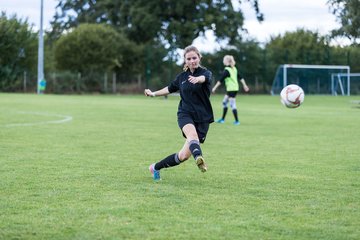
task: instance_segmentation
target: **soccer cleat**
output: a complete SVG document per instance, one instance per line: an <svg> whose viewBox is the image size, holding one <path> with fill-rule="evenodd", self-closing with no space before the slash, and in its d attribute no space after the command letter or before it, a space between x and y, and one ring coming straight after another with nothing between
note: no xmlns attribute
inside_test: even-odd
<svg viewBox="0 0 360 240"><path fill-rule="evenodd" d="M219 119L215 121L218 123L224 123L225 122L224 119Z"/></svg>
<svg viewBox="0 0 360 240"><path fill-rule="evenodd" d="M155 164L156 163L152 164L149 166L149 170L152 175L153 175L153 179L156 181L161 180L160 175L160 170L156 170L154 169L155 165Z"/></svg>
<svg viewBox="0 0 360 240"><path fill-rule="evenodd" d="M198 156L195 160L196 164L198 167L202 172L206 172L207 170L207 166L203 157L202 156Z"/></svg>
<svg viewBox="0 0 360 240"><path fill-rule="evenodd" d="M240 122L238 121L234 121L233 124L236 125L240 125Z"/></svg>

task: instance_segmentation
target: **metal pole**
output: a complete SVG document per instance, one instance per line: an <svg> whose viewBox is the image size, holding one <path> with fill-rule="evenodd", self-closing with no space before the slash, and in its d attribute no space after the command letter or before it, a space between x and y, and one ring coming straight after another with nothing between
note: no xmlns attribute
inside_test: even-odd
<svg viewBox="0 0 360 240"><path fill-rule="evenodd" d="M284 88L287 84L287 64L284 64L283 67L283 86Z"/></svg>
<svg viewBox="0 0 360 240"><path fill-rule="evenodd" d="M347 92L347 96L350 96L350 67L348 67L347 70L347 85L348 87Z"/></svg>
<svg viewBox="0 0 360 240"><path fill-rule="evenodd" d="M39 37L38 56L38 70L37 89L37 94L40 94L40 86L41 82L44 78L44 51L43 32L43 0L41 0L40 17L40 24Z"/></svg>

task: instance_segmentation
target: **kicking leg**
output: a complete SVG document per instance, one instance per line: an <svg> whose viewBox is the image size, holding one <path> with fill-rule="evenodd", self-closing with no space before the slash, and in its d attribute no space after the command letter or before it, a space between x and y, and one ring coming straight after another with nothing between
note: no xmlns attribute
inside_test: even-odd
<svg viewBox="0 0 360 240"><path fill-rule="evenodd" d="M202 151L200 145L199 139L194 125L192 124L186 124L183 128L182 130L187 138L187 139L182 149L179 153L179 157L181 161L183 157L187 159L192 155L194 158L197 165L202 172L208 171L207 170L207 166L204 159L202 155Z"/></svg>

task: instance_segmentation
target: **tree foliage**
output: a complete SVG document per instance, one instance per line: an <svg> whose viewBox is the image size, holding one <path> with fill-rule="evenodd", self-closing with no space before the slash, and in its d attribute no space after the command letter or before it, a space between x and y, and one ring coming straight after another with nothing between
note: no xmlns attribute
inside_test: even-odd
<svg viewBox="0 0 360 240"><path fill-rule="evenodd" d="M55 48L55 57L58 69L63 70L67 70L84 73L90 71L103 71L110 68L120 68L124 65L125 55L123 53L132 49L131 43L122 35L114 30L109 26L97 24L83 24L72 31L62 36L57 42Z"/></svg>
<svg viewBox="0 0 360 240"><path fill-rule="evenodd" d="M336 16L341 25L342 26L338 29L333 30L333 36L344 36L351 40L355 45L355 43L360 44L360 0L328 0L328 4L331 6L333 14Z"/></svg>
<svg viewBox="0 0 360 240"><path fill-rule="evenodd" d="M349 65L353 73L359 71L360 60L360 52L356 46L341 47L339 46L332 46L329 42L329 38L318 33L303 29L298 29L297 31L284 33L284 37L280 35L271 39L269 43L266 46L265 50L267 54L267 58L268 68L271 73L274 74L277 67L281 64L301 64L324 65ZM268 78L270 84L272 79Z"/></svg>
<svg viewBox="0 0 360 240"><path fill-rule="evenodd" d="M242 28L243 22L243 15L241 9L234 9L233 5L231 0L223 0L219 1L207 0L184 0L180 1L176 0L134 0L130 1L118 0L104 0L100 1L92 0L81 1L73 0L59 0L58 8L59 12L55 15L53 23L53 33L56 35L77 26L82 23L105 23L113 26L120 32L124 32L129 39L138 43L148 43L155 40L162 43L169 44L173 47L178 47L182 48L189 44L196 38L202 35L208 30L213 30L218 40L228 40L231 44L240 38L239 32ZM261 21L263 17L259 10L258 4L258 0L246 0L252 4L257 14L258 19Z"/></svg>
<svg viewBox="0 0 360 240"><path fill-rule="evenodd" d="M13 89L16 86L18 78L23 76L24 71L28 71L35 70L37 65L37 34L32 31L31 27L27 22L27 20L18 19L16 15L14 15L8 18L5 12L2 12L0 16L0 89L5 91Z"/></svg>
<svg viewBox="0 0 360 240"><path fill-rule="evenodd" d="M266 46L267 53L271 63L270 67L273 72L280 64L330 64L329 51L329 46L326 38L318 33L303 29L299 29L294 32L286 32L284 36L280 36L273 37L269 43Z"/></svg>
<svg viewBox="0 0 360 240"><path fill-rule="evenodd" d="M352 73L360 73L360 50L358 47L352 46L341 47L339 46L333 46L335 47L331 47L331 54L332 64L337 65L349 65Z"/></svg>

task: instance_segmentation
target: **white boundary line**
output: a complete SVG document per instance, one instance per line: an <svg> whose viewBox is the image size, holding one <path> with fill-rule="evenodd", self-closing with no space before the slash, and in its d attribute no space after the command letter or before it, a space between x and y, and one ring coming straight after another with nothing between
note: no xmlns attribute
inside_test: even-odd
<svg viewBox="0 0 360 240"><path fill-rule="evenodd" d="M3 126L8 127L27 126L43 125L50 124L60 124L72 121L73 117L71 116L62 115L58 114L53 114L37 112L18 112L16 113L22 114L26 114L44 116L52 116L61 118L63 119L58 120L44 121L40 122L22 123L14 123L6 124Z"/></svg>

